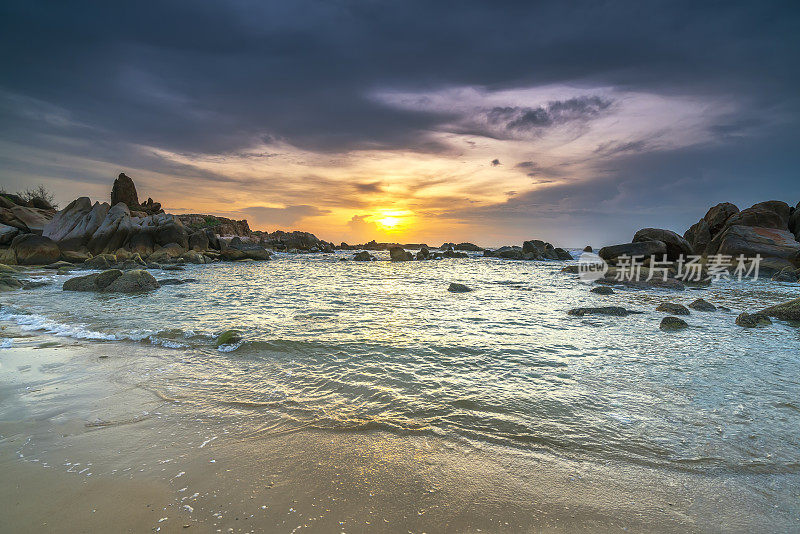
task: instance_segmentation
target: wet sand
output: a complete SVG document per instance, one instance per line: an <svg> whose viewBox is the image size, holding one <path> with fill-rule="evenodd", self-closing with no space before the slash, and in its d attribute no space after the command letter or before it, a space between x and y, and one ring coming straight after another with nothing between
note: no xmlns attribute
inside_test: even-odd
<svg viewBox="0 0 800 534"><path fill-rule="evenodd" d="M790 531L796 526L797 488L788 482L793 475L722 476L660 470L642 466L577 462L486 446L479 447L424 435L401 435L379 431L337 432L302 429L290 432L242 431L214 423L169 393L119 378L162 367L176 353L138 344L82 342L39 335L15 340L12 347L0 352L0 532L463 532L707 532Z"/></svg>

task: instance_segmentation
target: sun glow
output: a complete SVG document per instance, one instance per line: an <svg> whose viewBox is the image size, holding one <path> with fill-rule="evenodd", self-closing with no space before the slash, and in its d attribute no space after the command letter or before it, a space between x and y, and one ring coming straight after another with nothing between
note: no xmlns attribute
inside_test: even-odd
<svg viewBox="0 0 800 534"><path fill-rule="evenodd" d="M390 229L396 227L400 222L400 218L391 216L388 216L376 221L383 226Z"/></svg>

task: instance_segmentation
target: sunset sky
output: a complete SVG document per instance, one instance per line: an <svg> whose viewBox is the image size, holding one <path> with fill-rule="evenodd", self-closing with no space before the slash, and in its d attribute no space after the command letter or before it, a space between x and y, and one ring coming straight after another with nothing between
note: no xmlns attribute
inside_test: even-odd
<svg viewBox="0 0 800 534"><path fill-rule="evenodd" d="M567 2L303 1L34 2L28 0L0 4L0 185L12 191L44 183L63 205L79 195L107 201L113 178L121 171L134 178L141 198L159 200L169 213L198 212L248 219L253 229L303 229L329 241L362 242L371 239L410 242L470 241L494 246L539 237L564 246L600 245L629 240L636 229L652 225L682 232L712 205L727 200L742 206L769 199L800 202L800 9L796 2Z"/></svg>

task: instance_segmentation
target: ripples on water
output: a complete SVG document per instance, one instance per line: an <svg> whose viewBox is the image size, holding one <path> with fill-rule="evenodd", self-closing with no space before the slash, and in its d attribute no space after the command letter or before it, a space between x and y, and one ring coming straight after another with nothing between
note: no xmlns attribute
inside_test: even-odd
<svg viewBox="0 0 800 534"><path fill-rule="evenodd" d="M155 343L172 349L168 373L147 375L154 387L165 387L204 414L232 424L247 436L311 427L342 431L377 429L434 434L483 446L499 446L595 460L617 460L689 470L770 473L796 472L800 466L800 328L783 323L755 330L734 326L735 314L797 297L798 286L758 282L717 284L706 291L620 291L608 297L591 294L587 285L559 272L562 262L520 262L479 258L407 263L338 261L349 253L324 256L280 255L269 263L230 263L188 267L184 273L161 273L199 279L197 283L165 287L147 296L124 296L61 292L64 276L52 276L56 283L46 288L2 295L2 317L32 329L101 341L120 340ZM730 312L691 312L689 330L671 334L659 331L656 306L665 299L687 304L699 296L734 309ZM617 304L648 313L624 318L566 316L570 307ZM216 350L213 336L232 327L246 333L243 344ZM476 291L456 295L445 291L450 282L464 282Z"/></svg>

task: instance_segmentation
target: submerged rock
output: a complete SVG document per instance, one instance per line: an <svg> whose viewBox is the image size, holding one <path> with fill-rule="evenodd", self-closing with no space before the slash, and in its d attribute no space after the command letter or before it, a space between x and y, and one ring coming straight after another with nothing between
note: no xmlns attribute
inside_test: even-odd
<svg viewBox="0 0 800 534"><path fill-rule="evenodd" d="M14 277L6 273L0 273L0 292L14 290L22 288L23 286L22 282L21 282Z"/></svg>
<svg viewBox="0 0 800 534"><path fill-rule="evenodd" d="M773 323L767 315L760 313L749 314L743 311L736 319L735 323L740 326L749 328L769 325Z"/></svg>
<svg viewBox="0 0 800 534"><path fill-rule="evenodd" d="M800 321L800 297L791 301L773 306L762 310L758 313L768 316L783 320L796 321Z"/></svg>
<svg viewBox="0 0 800 534"><path fill-rule="evenodd" d="M606 286L597 286L599 287L595 287L590 291L593 293L602 295L606 295L615 294L614 290L610 287Z"/></svg>
<svg viewBox="0 0 800 534"><path fill-rule="evenodd" d="M668 302L664 302L657 307L656 311L666 312L675 315L689 315L690 311L684 306L680 304Z"/></svg>
<svg viewBox="0 0 800 534"><path fill-rule="evenodd" d="M701 298L699 298L692 302L688 307L698 311L711 312L716 311L717 307Z"/></svg>
<svg viewBox="0 0 800 534"><path fill-rule="evenodd" d="M237 343L242 340L241 332L235 329L231 329L224 332L218 336L215 343L217 347L224 345L229 345Z"/></svg>
<svg viewBox="0 0 800 534"><path fill-rule="evenodd" d="M640 314L644 312L628 310L622 307L612 306L607 306L605 307L587 307L575 308L568 311L568 315L576 316L593 315L606 315L623 317L632 314Z"/></svg>
<svg viewBox="0 0 800 534"><path fill-rule="evenodd" d="M688 325L684 320L677 317L672 316L668 316L663 318L660 324L660 329L670 331L678 330L689 327Z"/></svg>
<svg viewBox="0 0 800 534"><path fill-rule="evenodd" d="M467 286L463 284L457 283L450 283L448 290L449 292L462 293L469 292L473 290Z"/></svg>

